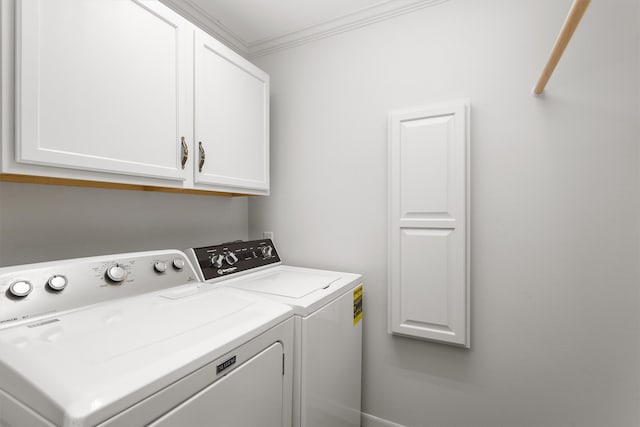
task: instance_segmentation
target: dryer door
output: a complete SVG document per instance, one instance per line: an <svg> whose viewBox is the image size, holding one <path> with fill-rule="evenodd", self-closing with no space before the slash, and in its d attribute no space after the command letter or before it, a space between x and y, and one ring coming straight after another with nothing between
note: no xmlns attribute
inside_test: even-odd
<svg viewBox="0 0 640 427"><path fill-rule="evenodd" d="M259 426L268 427L283 427L283 347L278 341L233 371L178 406L149 425L155 427L214 426L237 427Z"/></svg>

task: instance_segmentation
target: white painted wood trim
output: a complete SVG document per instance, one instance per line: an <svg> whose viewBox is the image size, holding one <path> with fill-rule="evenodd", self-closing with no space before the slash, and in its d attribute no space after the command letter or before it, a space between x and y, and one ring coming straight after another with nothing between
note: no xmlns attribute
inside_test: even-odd
<svg viewBox="0 0 640 427"><path fill-rule="evenodd" d="M381 21L437 4L442 3L449 0L386 0L371 6L313 25L260 40L251 41L247 42L247 52L250 58L258 57L290 48L366 26Z"/></svg>
<svg viewBox="0 0 640 427"><path fill-rule="evenodd" d="M11 1L0 1L0 114L0 129L1 133L0 162L0 167L3 171L6 167L6 164L13 160L13 152L8 152L9 146L13 151L15 135L14 132L15 120L14 109L15 103L15 90L14 77L15 61L14 57L15 53L15 2Z"/></svg>
<svg viewBox="0 0 640 427"><path fill-rule="evenodd" d="M217 19L209 14L191 0L159 0L163 3L178 13L209 34L217 39L236 52L244 56L248 55L247 42L234 33Z"/></svg>
<svg viewBox="0 0 640 427"><path fill-rule="evenodd" d="M386 0L370 6L316 24L257 40L244 40L217 19L206 12L191 0L160 0L164 3L239 53L249 58L255 58L342 33L430 6L442 3L449 0Z"/></svg>
<svg viewBox="0 0 640 427"><path fill-rule="evenodd" d="M364 427L405 427L405 426L388 420L365 413L362 413L361 418L361 426Z"/></svg>

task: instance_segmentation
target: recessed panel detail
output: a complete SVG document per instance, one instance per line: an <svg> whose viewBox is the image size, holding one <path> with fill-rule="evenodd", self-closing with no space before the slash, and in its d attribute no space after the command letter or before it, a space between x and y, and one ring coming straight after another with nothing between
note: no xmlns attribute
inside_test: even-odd
<svg viewBox="0 0 640 427"><path fill-rule="evenodd" d="M401 268L400 273L402 293L401 298L401 323L418 323L428 327L431 325L450 329L450 304L451 276L449 271L451 246L450 241L453 230L441 229L404 229L401 233Z"/></svg>
<svg viewBox="0 0 640 427"><path fill-rule="evenodd" d="M450 142L455 133L453 127L454 117L450 115L436 117L404 121L400 125L400 152L402 167L401 172L401 213L403 218L434 218L449 217L450 169L450 152L452 148Z"/></svg>

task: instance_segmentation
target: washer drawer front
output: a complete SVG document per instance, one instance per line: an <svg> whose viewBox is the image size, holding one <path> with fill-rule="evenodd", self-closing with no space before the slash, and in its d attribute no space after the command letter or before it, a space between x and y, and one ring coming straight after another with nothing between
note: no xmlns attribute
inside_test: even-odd
<svg viewBox="0 0 640 427"><path fill-rule="evenodd" d="M149 425L155 427L176 427L210 425L215 426L240 427L258 426L269 427L283 427L283 346L279 343L275 343L248 361L243 365L186 401Z"/></svg>

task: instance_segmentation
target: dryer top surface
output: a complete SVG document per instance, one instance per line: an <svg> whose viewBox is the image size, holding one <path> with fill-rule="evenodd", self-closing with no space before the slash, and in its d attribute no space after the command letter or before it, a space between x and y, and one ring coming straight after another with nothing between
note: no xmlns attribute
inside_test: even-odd
<svg viewBox="0 0 640 427"><path fill-rule="evenodd" d="M123 410L258 335L291 316L291 308L231 289L204 287L199 283L94 305L77 311L61 313L0 330L0 376L3 380L0 388L24 402L55 424L66 424L71 420L79 424L93 424Z"/></svg>

